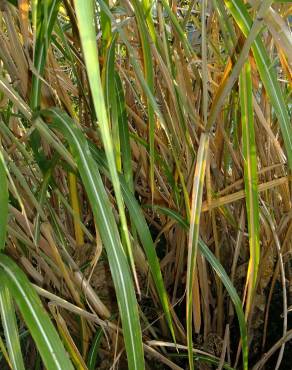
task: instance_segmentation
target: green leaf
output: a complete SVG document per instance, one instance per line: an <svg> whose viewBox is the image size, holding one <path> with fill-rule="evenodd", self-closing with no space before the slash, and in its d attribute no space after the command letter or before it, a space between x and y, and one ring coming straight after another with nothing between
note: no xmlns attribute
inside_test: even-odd
<svg viewBox="0 0 292 370"><path fill-rule="evenodd" d="M46 367L51 370L73 370L72 364L55 329L42 305L40 300L35 291L32 287L26 276L15 263L11 258L3 254L0 254L0 280L5 283L8 288L10 293L14 299L39 351L43 361Z"/></svg>
<svg viewBox="0 0 292 370"><path fill-rule="evenodd" d="M212 0L213 6L217 14L225 44L228 51L231 55L236 41L236 36L232 22L232 21L228 15L224 5L224 1L222 0Z"/></svg>
<svg viewBox="0 0 292 370"><path fill-rule="evenodd" d="M106 105L108 112L108 116L111 122L111 128L113 144L114 151L115 155L116 165L119 172L121 172L121 147L119 133L119 129L118 112L116 91L115 84L115 74L116 76L115 67L115 51L116 42L118 34L115 33L107 49L105 56L105 61L103 69L103 80L105 95L105 99Z"/></svg>
<svg viewBox="0 0 292 370"><path fill-rule="evenodd" d="M228 292L231 299L234 305L236 311L240 329L241 337L241 341L243 356L243 369L248 370L248 349L247 334L247 330L244 313L242 307L242 303L238 295L236 290L233 285L225 270L218 260L213 254L208 247L203 241L202 239L199 239L199 245L200 251L204 256L210 264L221 280L223 284Z"/></svg>
<svg viewBox="0 0 292 370"><path fill-rule="evenodd" d="M6 229L8 218L8 201L9 197L8 190L8 186L6 172L6 165L5 165L3 156L1 150L0 152L0 190L1 188L0 195L0 210L1 208L0 215L0 251L4 249L5 248L6 234Z"/></svg>
<svg viewBox="0 0 292 370"><path fill-rule="evenodd" d="M9 367L9 369L12 369L12 365L10 360L9 357L8 353L6 349L5 343L4 343L2 338L0 335L0 361L2 361L4 356L4 358L6 361Z"/></svg>
<svg viewBox="0 0 292 370"><path fill-rule="evenodd" d="M2 326L4 330L7 348L8 348L9 356L13 369L18 370L25 370L21 349L18 330L17 325L14 308L11 296L8 289L4 284L0 288L0 307L2 322Z"/></svg>
<svg viewBox="0 0 292 370"><path fill-rule="evenodd" d="M171 316L169 302L162 275L159 262L150 231L140 206L130 189L124 176L120 175L120 182L123 195L125 202L131 217L131 219L136 229L145 252L152 277L166 317L174 342L175 340L175 336ZM94 158L108 177L108 169L102 154L94 145L90 145L90 149Z"/></svg>
<svg viewBox="0 0 292 370"><path fill-rule="evenodd" d="M236 290L222 265L220 263L201 238L199 238L198 243L200 251L210 264L221 280L223 284L228 292L231 299L234 305L236 311L240 329L242 346L243 358L243 368L246 370L248 369L248 351L247 334L247 330L244 313L242 307L242 303L238 295ZM188 222L177 212L169 209L165 207L156 206L156 210L160 210L164 214L170 217L178 222L178 223L183 229L188 230L189 226Z"/></svg>
<svg viewBox="0 0 292 370"><path fill-rule="evenodd" d="M112 34L111 25L111 20L109 16L101 9L100 12L100 21L102 33L103 47L103 51L102 49L103 54L105 54L107 50L108 45L111 39ZM109 6L109 0L105 0L106 5Z"/></svg>
<svg viewBox="0 0 292 370"><path fill-rule="evenodd" d="M200 365L201 362L216 366L217 364L217 369L220 362L218 359L210 355L210 356L202 354L195 353L194 355L193 353L194 360L199 363L198 365ZM237 370L226 363L223 363L222 369L231 370ZM189 355L183 354L171 354L171 357L184 358L188 356Z"/></svg>
<svg viewBox="0 0 292 370"><path fill-rule="evenodd" d="M117 103L117 108L119 128L119 134L121 147L122 163L123 171L125 179L130 190L134 193L133 177L132 160L131 153L130 138L126 108L125 100L122 83L119 75L116 72L115 77L115 83Z"/></svg>
<svg viewBox="0 0 292 370"><path fill-rule="evenodd" d="M241 115L242 123L242 141L243 149L244 171L244 178L246 197L246 205L248 221L248 225L250 252L250 258L247 278L248 288L246 308L246 312L248 313L250 308L252 298L256 285L260 254L259 231L259 211L257 163L256 148L253 116L252 87L251 70L250 63L246 62L240 76L240 81L239 85L240 91Z"/></svg>
<svg viewBox="0 0 292 370"><path fill-rule="evenodd" d="M91 154L86 140L80 129L72 119L66 114L57 109L49 109L51 110L42 111L42 115L53 120L53 125L63 134L70 144L81 178L85 187L100 234L106 250L113 279L119 307L123 329L125 345L127 353L129 369L144 370L144 361L141 330L139 321L138 308L133 284L126 256L123 249L114 217L111 210L111 206L96 164Z"/></svg>
<svg viewBox="0 0 292 370"><path fill-rule="evenodd" d="M146 19L147 24L149 29L149 33L153 42L157 43L157 37L153 19L152 16L152 7L154 3L153 1L149 0L142 0L142 4L144 13L144 16Z"/></svg>
<svg viewBox="0 0 292 370"><path fill-rule="evenodd" d="M149 37L142 5L139 0L133 0L132 2L134 9L139 32L143 51L144 69L145 78L149 89L152 94L154 93L154 71L153 67L151 49L149 46ZM154 110L149 99L147 98L148 117L149 123L149 146L150 168L150 187L153 196L154 188L154 139L155 121ZM145 17L150 25L151 23L151 17L149 17L149 15ZM143 6L147 6L146 2Z"/></svg>
<svg viewBox="0 0 292 370"><path fill-rule="evenodd" d="M259 34L252 45L253 56L254 55L259 73L272 104L279 122L286 150L290 169L292 170L292 127L283 95L282 91L278 82L274 67L269 59L266 49ZM240 0L225 0L226 4L235 20L243 33L247 37L252 27L252 21L244 3Z"/></svg>
<svg viewBox="0 0 292 370"><path fill-rule="evenodd" d="M102 329L98 329L93 339L88 356L87 363L88 370L95 370L96 368L96 363L97 359L98 351L100 347L100 343L103 335L103 333Z"/></svg>
<svg viewBox="0 0 292 370"><path fill-rule="evenodd" d="M144 92L147 97L147 100L151 105L155 113L159 119L159 122L165 133L167 137L172 154L177 168L176 169L179 175L179 178L183 189L184 199L186 205L187 213L189 210L189 198L186 186L184 177L182 171L180 167L179 155L176 151L175 147L173 146L172 139L162 113L161 112L154 95L151 90L146 81L141 70L140 65L137 60L135 52L123 30L119 25L116 25L121 38L128 50L128 54L134 70ZM104 11L111 17L113 17L110 12L103 0L98 0L99 4ZM186 135L187 139L190 136ZM155 150L154 153L155 156Z"/></svg>
<svg viewBox="0 0 292 370"><path fill-rule="evenodd" d="M34 51L34 60L33 60L36 73L33 73L32 78L31 96L30 101L30 105L32 109L36 109L40 104L41 88L41 81L40 76L42 76L44 71L46 60L47 52L53 27L55 23L57 16L59 8L60 0L48 0L46 1L39 1L35 10L36 14L36 29Z"/></svg>
<svg viewBox="0 0 292 370"><path fill-rule="evenodd" d="M168 4L168 1L164 0L161 0L162 3L165 10L170 18L175 30L176 31L183 46L188 57L190 57L194 55L194 53L186 35L186 34L182 28L176 16Z"/></svg>
<svg viewBox="0 0 292 370"><path fill-rule="evenodd" d="M123 182L121 181L122 188L125 201L126 204L136 229L144 249L147 259L153 280L157 290L169 327L171 333L174 341L175 341L175 335L172 323L171 315L170 310L170 306L161 271L159 262L149 229L138 203L135 198Z"/></svg>
<svg viewBox="0 0 292 370"><path fill-rule="evenodd" d="M30 98L30 106L33 111L38 109L40 107L41 91L41 78L43 75L45 67L48 48L52 32L52 30L56 20L59 8L60 0L49 0L45 1L32 2L32 17L35 28L35 37L33 61L35 70L33 71L32 78L32 82ZM36 160L41 170L45 172L47 168L47 162L45 154L41 146L40 136L38 131L33 131L30 137L30 143Z"/></svg>
<svg viewBox="0 0 292 370"><path fill-rule="evenodd" d="M112 138L112 133L110 129L100 75L100 70L98 56L98 51L96 45L96 35L93 21L91 22L87 21L94 19L94 10L93 1L89 0L85 2L81 0L74 0L75 7L80 35L89 81L90 88L92 96L96 115L98 119L102 139L109 167L111 177L119 212L123 234L126 246L127 256L130 264L137 288L138 288L138 280L135 269L133 256L125 212L118 175L115 158L115 153Z"/></svg>
<svg viewBox="0 0 292 370"><path fill-rule="evenodd" d="M193 279L196 266L196 261L198 244L200 223L201 208L205 174L206 164L209 142L209 136L203 133L201 136L197 157L196 166L193 184L193 188L191 208L191 214L188 247L187 275L186 292L186 309L187 331L187 339L190 369L193 370L194 366L193 359L193 348L192 329L193 285Z"/></svg>

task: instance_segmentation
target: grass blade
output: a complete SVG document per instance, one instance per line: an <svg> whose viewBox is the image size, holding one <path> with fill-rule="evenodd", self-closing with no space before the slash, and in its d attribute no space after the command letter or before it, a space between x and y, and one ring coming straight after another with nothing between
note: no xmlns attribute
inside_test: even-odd
<svg viewBox="0 0 292 370"><path fill-rule="evenodd" d="M103 55L105 55L107 51L107 49L111 40L112 35L111 24L111 20L109 16L101 9L100 12L100 21L102 33L102 37L103 45L102 51ZM105 0L106 5L109 6L109 0Z"/></svg>
<svg viewBox="0 0 292 370"><path fill-rule="evenodd" d="M110 120L113 144L115 155L116 164L118 172L121 172L121 146L120 142L119 131L118 112L116 91L115 84L115 75L116 75L114 62L115 63L116 42L118 34L116 32L111 40L110 44L108 45L107 50L105 54L105 62L102 73L103 77L103 81L105 94L105 100L108 111L108 116Z"/></svg>
<svg viewBox="0 0 292 370"><path fill-rule="evenodd" d="M168 298L161 271L159 262L151 234L140 206L129 187L126 180L125 176L120 176L120 182L124 200L130 214L132 222L136 229L145 252L153 280L157 290L169 327L171 334L175 342L175 336L170 311ZM93 145L90 148L94 158L108 177L108 170L102 155Z"/></svg>
<svg viewBox="0 0 292 370"><path fill-rule="evenodd" d="M133 174L131 153L130 138L126 108L125 100L122 83L119 75L116 72L115 77L115 83L117 103L117 107L119 128L119 133L121 148L122 164L124 176L128 186L131 191L134 192L133 179Z"/></svg>
<svg viewBox="0 0 292 370"><path fill-rule="evenodd" d="M248 350L247 333L247 329L246 325L245 318L242 308L242 303L238 295L236 290L233 285L225 270L218 260L213 254L208 247L203 241L202 239L199 239L199 246L201 252L208 261L221 280L229 294L230 297L234 305L236 311L240 329L242 350L243 354L243 369L246 370L248 369Z"/></svg>
<svg viewBox="0 0 292 370"><path fill-rule="evenodd" d="M144 13L149 30L150 35L153 41L156 42L157 38L153 20L152 15L152 10L153 2L149 0L142 0L142 4Z"/></svg>
<svg viewBox="0 0 292 370"><path fill-rule="evenodd" d="M56 109L52 110L43 111L42 115L53 120L55 126L66 138L69 142L91 205L96 224L99 228L100 235L106 249L112 275L114 283L122 322L124 337L128 360L129 369L135 369L139 370L144 368L144 362L141 331L134 288L127 260L122 247L116 223L113 214L110 210L111 206L95 162L92 157L86 140L81 131L70 117Z"/></svg>
<svg viewBox="0 0 292 370"><path fill-rule="evenodd" d="M4 329L6 341L6 344L8 348L9 356L13 369L18 370L25 370L19 339L19 337L15 313L11 296L7 287L5 285L0 287L0 308L2 321L2 325Z"/></svg>
<svg viewBox="0 0 292 370"><path fill-rule="evenodd" d="M222 79L219 87L215 96L211 111L208 119L208 123L207 127L209 131L214 124L216 120L224 102L238 78L246 60L247 60L249 52L255 40L259 37L258 34L260 33L263 23L263 17L273 0L270 0L262 3L254 22L251 26L250 32L249 33L239 54L236 62L231 70L231 59L229 60L225 69L224 77ZM229 77L230 70L232 71ZM219 12L219 18L221 15Z"/></svg>
<svg viewBox="0 0 292 370"><path fill-rule="evenodd" d="M8 353L6 349L5 344L3 341L2 337L0 337L0 360L1 362L4 356L5 361L6 361L9 368L10 369L12 369L12 365L10 361Z"/></svg>
<svg viewBox="0 0 292 370"><path fill-rule="evenodd" d="M246 62L240 76L240 82L239 86L240 90L241 114L242 124L242 140L243 150L244 172L246 199L246 205L248 221L248 225L250 252L250 256L247 279L248 290L247 293L246 314L248 314L250 307L252 298L256 285L257 275L260 255L259 232L259 205L257 179L258 179L257 170L257 163L256 148L253 115L252 89L251 68L249 62Z"/></svg>
<svg viewBox="0 0 292 370"><path fill-rule="evenodd" d="M290 169L292 170L292 128L282 91L278 82L276 74L260 36L257 36L252 46L253 55L254 55L259 73L272 104L279 122L287 154ZM227 0L226 4L244 35L247 37L250 32L252 25L252 21L244 4L241 0Z"/></svg>
<svg viewBox="0 0 292 370"><path fill-rule="evenodd" d="M247 330L245 316L242 307L242 303L238 295L236 290L231 281L225 270L218 260L210 250L201 238L199 238L198 243L199 249L202 254L210 264L221 280L223 284L228 292L231 299L234 305L236 311L240 329L242 346L243 358L243 366L244 370L248 370L248 353ZM177 212L166 207L156 206L155 209L168 216L175 220L183 229L188 230L189 226L188 222Z"/></svg>
<svg viewBox="0 0 292 370"><path fill-rule="evenodd" d="M51 304L50 309L51 313L54 318L57 325L58 331L63 341L64 345L67 350L74 365L76 369L84 370L88 370L86 365L75 343L72 338L68 329L65 321L59 312L57 307Z"/></svg>
<svg viewBox="0 0 292 370"><path fill-rule="evenodd" d="M73 370L73 367L58 335L47 314L44 310L40 300L35 291L31 286L30 283L25 275L15 263L7 256L0 254L0 275L1 279L7 286L10 293L16 302L23 318L35 342L44 363L47 368L54 370L66 369Z"/></svg>
<svg viewBox="0 0 292 370"><path fill-rule="evenodd" d="M154 244L148 227L142 212L135 198L129 190L124 181L121 181L122 189L125 201L126 204L142 244L148 261L152 277L154 281L166 318L168 325L174 341L175 341L175 335L172 322L169 303L168 297L161 272L159 261L156 253Z"/></svg>
<svg viewBox="0 0 292 370"><path fill-rule="evenodd" d="M248 360L247 327L252 335L249 339L250 345L272 354L268 347L274 340L270 325L272 319L285 337L288 323L284 267L280 257L278 262L264 251L281 244L286 251L291 238L290 216L291 206L291 95L289 26L291 6L271 0L154 1L150 0L117 1L109 0L9 0L0 5L0 57L2 69L0 80L0 184L6 190L0 194L0 252L7 256L39 286L36 291L51 301L48 306L68 358L74 368L101 367L120 366L134 369L170 366L174 369L195 368L210 360L209 367L220 368L231 364L244 370L255 361L253 353ZM12 329L6 336L19 340L25 367L29 367L32 354L35 358L35 370L46 367L33 340L21 340L31 331L17 306L7 275L0 264L1 277L11 297L4 309ZM271 315L279 288L283 297L283 321ZM259 201L269 210L279 241L275 244L271 238L272 232ZM282 343L276 366L285 366L290 354ZM2 339L0 361L12 363ZM204 344L214 355L197 350L197 339L202 336ZM96 324L106 332L98 346L99 335L94 340ZM19 349L14 361L14 367L21 366L21 353ZM282 287L276 282L280 264ZM182 356L174 356L175 349L184 351ZM210 340L216 340L216 348L209 348ZM264 321L264 331L256 324ZM43 351L54 353L48 345ZM11 321L15 310L16 324ZM24 292L32 286L27 283Z"/></svg>
<svg viewBox="0 0 292 370"><path fill-rule="evenodd" d="M42 76L44 71L46 60L47 52L52 31L54 25L57 17L60 0L50 0L45 2L38 2L37 9L35 9L36 13L36 30L34 50L34 62L35 72L32 77L32 83L30 103L31 108L34 109L38 108L40 104L41 90L41 80L40 76Z"/></svg>
<svg viewBox="0 0 292 370"><path fill-rule="evenodd" d="M190 226L188 246L187 278L186 291L186 297L187 301L186 306L187 334L187 338L190 370L194 368L193 357L192 323L193 287L194 277L199 235L200 219L202 200L207 155L208 153L209 138L207 134L202 134L201 137L198 152L195 172L193 186Z"/></svg>
<svg viewBox="0 0 292 370"><path fill-rule="evenodd" d="M35 29L34 39L35 38L33 59L34 67L34 72L32 76L30 100L30 106L33 111L40 108L41 90L42 83L41 78L44 72L46 61L48 48L52 30L56 20L59 8L60 0L49 0L45 2L34 2L32 5L32 16ZM40 169L44 172L46 171L46 158L44 151L41 147L40 135L37 131L33 131L30 137L31 146Z"/></svg>
<svg viewBox="0 0 292 370"><path fill-rule="evenodd" d="M0 251L4 250L5 246L6 236L6 229L8 217L8 201L9 197L8 190L8 186L6 174L6 165L5 165L3 156L1 150L0 152L0 190L1 188L0 195L0 205L1 209L0 216Z"/></svg>
<svg viewBox="0 0 292 370"><path fill-rule="evenodd" d="M76 0L74 1L81 40L89 82L93 100L95 111L98 121L108 163L117 203L123 232L125 240L127 254L133 274L138 291L139 291L138 281L135 269L133 256L125 212L119 181L115 158L115 154L108 119L106 106L101 83L99 62L98 57L98 51L96 45L96 36L93 22L88 22L89 19L94 19L94 10L93 1L89 0L85 2L81 0Z"/></svg>
<svg viewBox="0 0 292 370"><path fill-rule="evenodd" d="M151 50L149 46L148 33L145 20L145 16L143 12L142 4L137 0L133 0L133 5L136 15L136 19L138 26L142 47L143 52L144 64L144 69L145 77L149 90L153 95L154 89L154 81L153 66L152 59ZM148 110L149 130L149 146L150 168L150 186L153 198L154 188L154 139L155 121L154 110L148 98L147 99ZM146 15L147 22L151 24L151 14ZM146 6L148 4L143 4Z"/></svg>
<svg viewBox="0 0 292 370"><path fill-rule="evenodd" d="M234 45L235 45L236 41L236 37L234 29L231 21L228 16L227 12L224 5L224 1L222 0L212 0L213 6L216 11L222 32L222 33L226 47L230 54L232 53Z"/></svg>
<svg viewBox="0 0 292 370"><path fill-rule="evenodd" d="M186 35L179 22L173 11L171 9L168 3L169 2L165 0L161 0L161 1L166 12L170 18L174 27L175 30L179 36L179 38L182 43L186 53L188 57L195 56L189 41L186 36Z"/></svg>
<svg viewBox="0 0 292 370"><path fill-rule="evenodd" d="M97 359L98 351L100 347L100 343L103 335L103 333L102 329L98 329L96 333L92 342L90 350L88 356L87 360L87 364L88 370L95 370L96 368L96 363Z"/></svg>

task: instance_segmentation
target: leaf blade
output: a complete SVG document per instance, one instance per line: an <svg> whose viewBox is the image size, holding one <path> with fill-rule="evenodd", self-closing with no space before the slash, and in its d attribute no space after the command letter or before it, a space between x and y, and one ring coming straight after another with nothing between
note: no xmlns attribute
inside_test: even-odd
<svg viewBox="0 0 292 370"><path fill-rule="evenodd" d="M25 370L21 349L19 338L18 330L16 321L15 312L11 296L7 286L3 285L0 289L0 309L1 313L2 325L4 329L5 334L6 342L8 349L9 357L14 370Z"/></svg>
<svg viewBox="0 0 292 370"><path fill-rule="evenodd" d="M245 316L242 307L242 303L238 295L236 290L231 281L224 268L201 238L199 238L198 243L200 251L210 264L221 280L226 289L227 290L236 310L238 320L241 334L242 346L243 350L243 368L246 370L248 369L248 352L247 333L247 329L245 320ZM172 218L185 230L189 230L189 223L177 212L166 207L156 206L156 209L161 211L164 214Z"/></svg>
<svg viewBox="0 0 292 370"><path fill-rule="evenodd" d="M31 286L26 276L15 263L11 258L3 254L0 254L0 276L7 286L12 296L15 300L19 309L34 340L40 353L46 367L55 370L66 369L73 370L72 364L55 329L43 307L39 298L34 290Z"/></svg>
<svg viewBox="0 0 292 370"><path fill-rule="evenodd" d="M8 186L6 172L6 168L3 156L1 151L0 154L0 189L1 187L0 196L0 204L1 208L0 217L0 251L4 250L5 246L6 236L6 229L8 218L8 196L9 198L8 190Z"/></svg>
<svg viewBox="0 0 292 370"><path fill-rule="evenodd" d="M200 219L204 181L209 142L209 136L203 132L200 139L193 185L193 187L190 227L188 245L187 277L186 290L187 299L186 308L187 332L188 353L190 370L194 368L193 357L192 323L192 304L193 286L197 252L199 235Z"/></svg>
<svg viewBox="0 0 292 370"><path fill-rule="evenodd" d="M255 58L259 73L272 104L279 122L287 154L290 169L292 169L292 128L282 91L279 85L274 68L272 65L260 36L257 36L252 46L253 54ZM240 0L229 0L225 2L232 15L243 33L247 37L250 32L252 25L252 21L243 2Z"/></svg>
<svg viewBox="0 0 292 370"><path fill-rule="evenodd" d="M119 212L123 234L125 241L127 254L137 288L139 289L138 279L136 274L133 255L131 245L127 223L117 170L115 158L115 153L108 119L106 106L103 92L100 74L100 69L98 57L98 51L96 45L96 37L94 23L92 22L88 22L88 19L94 19L94 8L93 1L89 0L85 2L81 0L74 0L75 7L79 29L80 37L84 55L87 72L89 79L89 83L96 115L99 121L99 125L103 143L108 163Z"/></svg>
<svg viewBox="0 0 292 370"><path fill-rule="evenodd" d="M241 107L242 129L243 161L244 159L244 178L246 197L246 205L248 220L249 241L250 249L250 258L247 279L248 288L246 308L247 315L250 309L251 301L256 285L260 255L259 232L259 204L257 178L257 165L256 148L254 127L253 114L252 89L251 70L250 63L246 62L240 76L240 80L239 84Z"/></svg>
<svg viewBox="0 0 292 370"><path fill-rule="evenodd" d="M134 288L126 256L122 247L116 223L112 211L110 211L111 206L101 179L98 169L90 152L87 142L80 129L69 116L56 109L49 109L51 110L42 111L42 115L53 120L55 126L66 138L71 146L73 155L76 161L80 175L86 190L99 231L107 252L111 271L116 291L119 308L123 327L125 344L129 363L129 369L144 369L144 361L142 341L142 337Z"/></svg>

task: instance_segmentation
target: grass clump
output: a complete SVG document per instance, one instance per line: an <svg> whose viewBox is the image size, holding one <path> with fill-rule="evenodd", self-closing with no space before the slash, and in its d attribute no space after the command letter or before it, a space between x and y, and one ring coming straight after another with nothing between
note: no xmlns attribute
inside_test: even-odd
<svg viewBox="0 0 292 370"><path fill-rule="evenodd" d="M94 369L124 368L135 369L234 369L289 368L288 342L292 336L289 317L290 294L291 202L292 137L291 118L291 28L289 22L291 7L287 2L223 1L139 1L48 0L44 1L2 1L0 12L0 187L0 256L1 368Z"/></svg>

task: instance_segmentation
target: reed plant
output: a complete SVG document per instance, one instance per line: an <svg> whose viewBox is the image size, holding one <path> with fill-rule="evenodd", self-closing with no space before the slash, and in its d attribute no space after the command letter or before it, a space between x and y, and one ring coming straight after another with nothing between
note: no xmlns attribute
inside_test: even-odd
<svg viewBox="0 0 292 370"><path fill-rule="evenodd" d="M291 3L286 1L224 0L115 0L1 0L0 5L0 311L0 367L12 369L132 369L290 369L292 329L289 313L292 302L291 266L292 234L291 184L292 154L291 97L292 71ZM273 314L276 295L279 309Z"/></svg>

